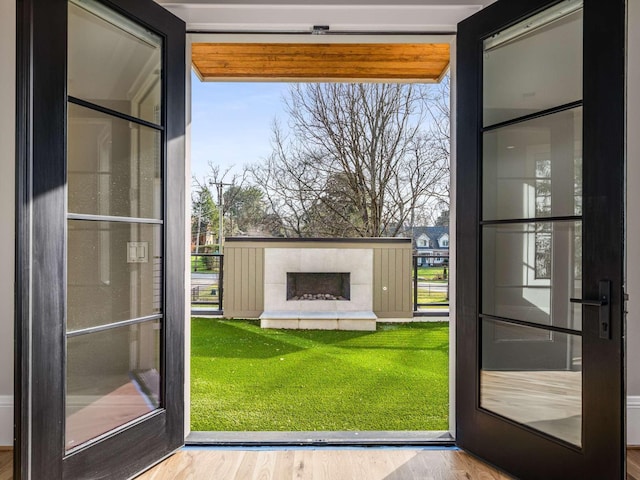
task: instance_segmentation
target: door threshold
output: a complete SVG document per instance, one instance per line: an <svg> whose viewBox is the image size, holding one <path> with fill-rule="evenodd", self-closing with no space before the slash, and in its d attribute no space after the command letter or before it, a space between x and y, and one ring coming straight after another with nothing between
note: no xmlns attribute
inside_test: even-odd
<svg viewBox="0 0 640 480"><path fill-rule="evenodd" d="M239 447L262 446L400 446L451 446L455 444L455 440L448 431L327 431L281 432L275 431L243 432L197 431L189 433L185 441L186 446L228 446Z"/></svg>

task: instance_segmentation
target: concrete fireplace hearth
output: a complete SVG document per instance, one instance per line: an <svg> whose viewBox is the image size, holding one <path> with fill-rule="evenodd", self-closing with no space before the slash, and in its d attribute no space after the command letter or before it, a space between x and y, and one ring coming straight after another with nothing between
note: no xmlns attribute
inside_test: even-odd
<svg viewBox="0 0 640 480"><path fill-rule="evenodd" d="M264 248L264 310L260 318L262 328L349 330L375 331L377 317L373 310L373 250L368 248L315 248L296 247L292 248Z"/></svg>

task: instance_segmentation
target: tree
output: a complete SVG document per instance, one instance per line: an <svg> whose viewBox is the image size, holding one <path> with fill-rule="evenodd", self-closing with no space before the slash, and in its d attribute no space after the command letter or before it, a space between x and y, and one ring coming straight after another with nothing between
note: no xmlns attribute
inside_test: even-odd
<svg viewBox="0 0 640 480"><path fill-rule="evenodd" d="M222 192L222 211L224 227L223 235L227 236L251 234L260 234L272 236L282 236L282 226L278 217L269 212L268 205L263 191L260 187L247 184L247 170L234 174L231 167L223 171L214 162L209 162L209 173L201 180L194 179L194 190L207 189L206 184L216 192L216 196ZM212 228L219 234L219 209L220 198L216 198L216 213Z"/></svg>
<svg viewBox="0 0 640 480"><path fill-rule="evenodd" d="M208 161L209 172L200 180L193 178L194 190L199 191L204 189L210 192L209 187L213 188L216 192L216 207L215 229L217 236L218 252L222 244L221 235L230 234L225 227L225 232L220 232L219 225L221 214L223 221L228 211L227 204L229 197L224 194L225 189L237 184L243 185L246 175L232 174L232 168L230 167L223 171L218 164ZM222 191L222 198L219 197ZM222 205L219 204L222 199Z"/></svg>
<svg viewBox="0 0 640 480"><path fill-rule="evenodd" d="M241 186L231 185L223 193L225 214L228 220L225 229L226 233L232 235L239 233L247 233L251 231L260 231L265 223L266 213L266 204L264 200L264 193L259 187L253 186L249 186L245 187Z"/></svg>
<svg viewBox="0 0 640 480"><path fill-rule="evenodd" d="M435 226L447 226L448 228L450 221L450 215L448 207L446 210L442 210L437 218L434 223Z"/></svg>
<svg viewBox="0 0 640 480"><path fill-rule="evenodd" d="M449 165L448 146L446 152L441 145L449 140L441 137L440 130L446 127L429 128L437 111L427 108L428 86L408 84L297 84L291 86L285 105L288 120L289 134L275 121L273 127L273 152L266 162L251 169L255 183L264 189L271 211L277 215L289 236L357 236L364 237L395 236L409 223L414 223L417 213L441 203L443 198L448 197Z"/></svg>
<svg viewBox="0 0 640 480"><path fill-rule="evenodd" d="M210 230L218 221L218 210L213 200L210 190L204 186L199 185L192 191L192 203L191 222L192 242L195 246L195 253L200 253L200 247L206 243L206 235Z"/></svg>
<svg viewBox="0 0 640 480"><path fill-rule="evenodd" d="M429 129L431 140L430 148L439 156L447 159L445 169L446 181L439 185L443 189L432 197L430 207L425 213L430 217L423 220L424 224L449 225L450 185L450 154L451 142L450 121L451 117L450 104L450 77L447 73L440 83L429 88L422 89L423 101L430 118ZM438 221L445 222L443 215L446 215L446 223L438 223ZM438 214L434 222L434 214Z"/></svg>

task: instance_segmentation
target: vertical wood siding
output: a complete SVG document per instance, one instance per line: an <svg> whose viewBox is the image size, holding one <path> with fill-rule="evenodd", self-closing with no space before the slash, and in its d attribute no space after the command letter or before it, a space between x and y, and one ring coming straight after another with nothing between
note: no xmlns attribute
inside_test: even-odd
<svg viewBox="0 0 640 480"><path fill-rule="evenodd" d="M373 284L374 292L374 311L379 318L411 318L413 313L412 294L412 248L374 248L374 280Z"/></svg>
<svg viewBox="0 0 640 480"><path fill-rule="evenodd" d="M224 264L224 317L245 318L256 318L263 312L264 294L263 269L264 255L264 247L255 245L255 247L235 246L229 246L225 247Z"/></svg>
<svg viewBox="0 0 640 480"><path fill-rule="evenodd" d="M224 266L224 316L230 318L257 318L262 314L264 307L264 248L280 248L287 246L294 248L328 248L328 244L320 242L312 245L289 241L285 243L237 242L228 242L225 247ZM400 245L357 242L353 244L340 245L345 248L373 248L373 310L379 318L411 318L413 314L412 289L412 252L410 243Z"/></svg>

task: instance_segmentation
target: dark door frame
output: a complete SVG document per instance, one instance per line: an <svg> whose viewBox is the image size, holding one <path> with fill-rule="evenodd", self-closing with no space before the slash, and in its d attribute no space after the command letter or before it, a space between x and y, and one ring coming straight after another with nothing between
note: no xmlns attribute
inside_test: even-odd
<svg viewBox="0 0 640 480"><path fill-rule="evenodd" d="M163 108L164 236L165 275L162 342L166 353L161 361L163 379L162 408L147 415L141 421L102 438L64 458L64 399L66 286L66 202L67 0L19 0L17 4L16 127L16 280L15 426L14 479L25 478L27 471L39 478L126 478L162 458L184 443L184 360L185 290L167 287L183 284L185 268L184 200L185 102L185 24L152 1L100 0L110 7L159 34L163 40Z"/></svg>
<svg viewBox="0 0 640 480"><path fill-rule="evenodd" d="M481 210L482 94L482 40L555 3L560 0L531 0L526 2L498 1L460 24L458 36L457 159L457 347L456 409L457 429L456 441L459 446L523 478L535 477L545 463L554 478L621 478L624 471L625 433L623 290L624 252L625 70L626 13L624 0L611 1L585 0L584 15L583 145L584 201L583 228L590 233L583 236L583 273L586 280L583 286L583 298L598 298L598 279L610 279L613 283L611 313L611 340L599 340L597 309L584 309L583 345L584 393L583 413L584 448L574 448L555 442L545 435L481 409L479 405L479 384L481 256L480 233Z"/></svg>

